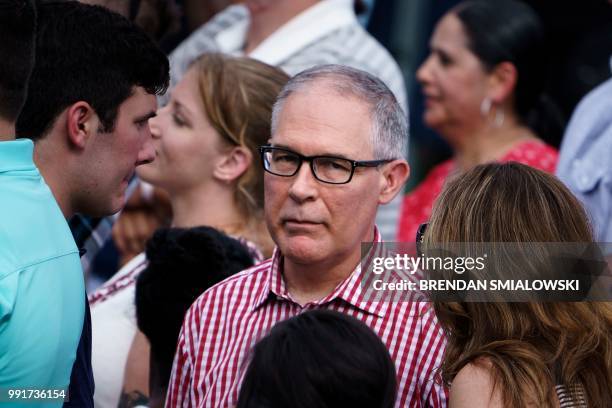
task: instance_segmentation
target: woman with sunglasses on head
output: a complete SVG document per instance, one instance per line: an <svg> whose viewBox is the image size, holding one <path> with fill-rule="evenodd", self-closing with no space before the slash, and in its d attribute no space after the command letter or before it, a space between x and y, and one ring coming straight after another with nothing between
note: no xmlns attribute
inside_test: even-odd
<svg viewBox="0 0 612 408"><path fill-rule="evenodd" d="M139 167L138 176L145 181L168 192L173 213L172 226L183 228L210 226L239 239L251 249L254 260L259 261L271 254L273 244L263 220L263 170L260 165L258 147L269 139L272 106L277 96L289 77L279 69L248 58L238 58L216 54L207 54L195 61L180 83L174 88L168 105L158 110L157 116L149 120L156 156L153 162ZM143 366L128 364L125 382L136 383L135 389L146 391L148 379L145 338L137 330L134 309L134 295L136 278L147 265L146 254L142 253L127 264L109 281L90 296L93 332L93 364L96 387L95 399L97 406L117 406L124 379L124 369L134 337L138 345L129 357Z"/></svg>
<svg viewBox="0 0 612 408"><path fill-rule="evenodd" d="M554 119L551 104L541 93L544 85L546 64L544 60L543 29L535 12L522 2L513 0L462 2L443 16L437 25L430 41L431 53L417 72L417 80L421 83L425 100L424 123L442 136L454 150L453 158L434 167L420 184L404 198L397 241L412 241L419 225L427 220L433 204L447 178L483 163L517 161L553 173L558 159L557 151L537 138L549 136Z"/></svg>
<svg viewBox="0 0 612 408"><path fill-rule="evenodd" d="M496 302L471 302L465 296L461 301L445 302L434 298L434 309L448 340L441 370L442 378L450 388L449 406L453 408L508 407L534 407L555 408L612 406L612 304L604 302L543 302L527 301L510 303L498 297ZM542 171L516 163L482 165L450 181L437 200L426 228L420 228L422 249L426 255L434 248L444 244L461 243L468 249L482 248L482 243L519 243L521 248L546 250L549 246L535 243L592 244L592 236L585 212L578 201L560 181ZM530 265L548 265L532 252L523 257L489 245L488 261L501 266L506 277ZM551 273L554 278L564 276L558 264L551 263L551 269L533 268L536 280Z"/></svg>

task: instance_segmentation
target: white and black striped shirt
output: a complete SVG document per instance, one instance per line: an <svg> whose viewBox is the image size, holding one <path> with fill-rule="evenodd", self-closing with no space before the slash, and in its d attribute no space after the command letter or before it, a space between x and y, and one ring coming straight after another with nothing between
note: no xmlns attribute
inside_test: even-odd
<svg viewBox="0 0 612 408"><path fill-rule="evenodd" d="M583 387L577 386L567 387L563 385L556 385L555 390L560 404L560 408L587 408L588 406L584 394Z"/></svg>

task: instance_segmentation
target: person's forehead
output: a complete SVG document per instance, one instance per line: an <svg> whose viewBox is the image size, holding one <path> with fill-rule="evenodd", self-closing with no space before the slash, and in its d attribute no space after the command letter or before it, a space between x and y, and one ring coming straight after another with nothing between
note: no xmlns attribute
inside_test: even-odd
<svg viewBox="0 0 612 408"><path fill-rule="evenodd" d="M197 104L199 101L201 105L201 99L199 93L198 74L195 67L190 67L186 73L176 86L172 91L172 96L184 103Z"/></svg>
<svg viewBox="0 0 612 408"><path fill-rule="evenodd" d="M372 128L370 108L366 102L352 95L343 95L338 91L319 84L315 84L298 90L288 97L279 113L277 126L271 139L272 143L300 150L301 154L341 154L359 159L368 159L372 152L371 143L371 132Z"/></svg>
<svg viewBox="0 0 612 408"><path fill-rule="evenodd" d="M157 109L157 100L155 95L149 93L143 88L139 86L133 86L131 95L121 103L119 110L120 114L139 115L143 115L148 113Z"/></svg>
<svg viewBox="0 0 612 408"><path fill-rule="evenodd" d="M460 19L453 13L449 13L443 17L437 25L432 36L430 45L433 47L446 46L460 49L467 48L468 39Z"/></svg>

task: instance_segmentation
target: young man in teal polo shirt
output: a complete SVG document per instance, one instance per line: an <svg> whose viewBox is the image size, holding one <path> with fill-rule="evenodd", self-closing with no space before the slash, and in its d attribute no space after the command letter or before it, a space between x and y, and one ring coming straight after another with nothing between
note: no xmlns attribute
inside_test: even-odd
<svg viewBox="0 0 612 408"><path fill-rule="evenodd" d="M151 161L154 156L147 120L156 113L156 93L164 92L168 83L168 61L162 51L140 30L124 18L103 8L70 1L47 1L38 3L36 46L32 47L33 21L27 36L22 31L26 25L17 21L27 7L33 12L30 0L0 0L0 106L1 128L7 140L17 134L20 140L0 142L0 402L25 395L38 406L61 406L64 400L43 401L49 394L53 397L69 387L64 406L93 407L93 384L90 359L91 329L78 253L65 219L77 213L100 216L116 213L124 205L126 187L137 165ZM32 65L33 49L36 56L25 97L25 85L28 75L17 75ZM20 84L19 99L15 98L15 84ZM14 43L7 42L13 35L16 39Z"/></svg>
<svg viewBox="0 0 612 408"><path fill-rule="evenodd" d="M84 281L77 249L65 219L52 194L33 162L33 143L28 138L15 141L0 141L0 232L0 403L12 400L42 403L47 398L29 397L25 393L50 390L57 400L53 406L61 405L68 388L71 370L82 329L85 306L83 300Z"/></svg>

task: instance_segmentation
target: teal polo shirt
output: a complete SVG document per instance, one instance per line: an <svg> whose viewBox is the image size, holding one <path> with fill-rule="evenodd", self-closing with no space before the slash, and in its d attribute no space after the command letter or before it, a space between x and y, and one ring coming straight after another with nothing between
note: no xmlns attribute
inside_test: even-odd
<svg viewBox="0 0 612 408"><path fill-rule="evenodd" d="M8 389L67 389L84 320L84 279L77 248L67 223L49 188L33 162L33 142L27 138L13 141L0 142L0 407L14 407L22 404L7 401ZM42 400L29 401L36 405L28 404L23 406L61 407L62 401L49 403Z"/></svg>

